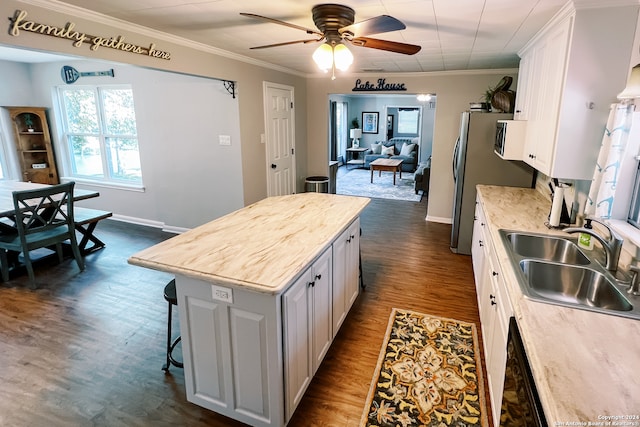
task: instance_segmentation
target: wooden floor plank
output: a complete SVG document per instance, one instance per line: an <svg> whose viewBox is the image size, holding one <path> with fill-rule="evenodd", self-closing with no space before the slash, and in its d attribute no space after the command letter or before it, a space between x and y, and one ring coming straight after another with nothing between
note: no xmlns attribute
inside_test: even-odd
<svg viewBox="0 0 640 427"><path fill-rule="evenodd" d="M36 267L37 291L30 290L26 276L20 276L0 285L0 393L0 426L240 426L244 425L187 402L182 369L173 368L168 376L163 371L167 308L162 292L171 275L128 265L125 261L131 254L172 236L154 229L105 219L95 231L107 247L86 256L86 270L81 273L70 259L59 265L45 261ZM425 222L426 200L420 203L374 199L363 213L361 245L365 291L361 293L293 417L290 426L356 426L361 416L392 307L407 309L479 324L470 257L452 254L449 250L450 225Z"/></svg>

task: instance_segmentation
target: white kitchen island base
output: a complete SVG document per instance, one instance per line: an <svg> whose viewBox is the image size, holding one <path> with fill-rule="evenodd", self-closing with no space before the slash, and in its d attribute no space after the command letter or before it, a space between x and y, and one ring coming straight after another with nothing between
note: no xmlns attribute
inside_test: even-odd
<svg viewBox="0 0 640 427"><path fill-rule="evenodd" d="M161 243L132 256L129 263L175 273L182 342L187 399L196 404L253 426L284 426L292 416L359 292L359 215L370 200L365 198L313 193L269 198Z"/></svg>
<svg viewBox="0 0 640 427"><path fill-rule="evenodd" d="M271 295L244 290L227 288L233 296L233 304L214 300L211 283L176 275L176 282L184 363L184 370L187 398L190 402L252 425L284 425L283 398L283 368L281 299L279 295Z"/></svg>

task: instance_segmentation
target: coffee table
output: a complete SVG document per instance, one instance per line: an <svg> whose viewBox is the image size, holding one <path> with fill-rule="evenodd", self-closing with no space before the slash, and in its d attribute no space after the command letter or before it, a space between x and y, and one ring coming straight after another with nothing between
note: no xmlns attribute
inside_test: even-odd
<svg viewBox="0 0 640 427"><path fill-rule="evenodd" d="M373 179L374 171L378 169L380 177L382 171L386 171L393 172L393 184L396 185L396 171L398 171L400 175L400 179L402 179L402 172L401 167L402 160L390 159L385 159L381 158L377 159L370 163L371 177L371 183L373 183Z"/></svg>

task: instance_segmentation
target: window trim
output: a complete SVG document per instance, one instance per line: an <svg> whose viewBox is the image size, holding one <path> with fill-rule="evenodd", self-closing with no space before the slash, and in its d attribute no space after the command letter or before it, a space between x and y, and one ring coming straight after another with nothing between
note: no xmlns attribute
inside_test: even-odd
<svg viewBox="0 0 640 427"><path fill-rule="evenodd" d="M57 106L59 114L59 122L60 128L58 145L64 155L61 163L62 169L61 180L69 180L105 188L113 188L137 191L145 191L143 176L137 181L132 181L114 178L108 165L107 142L108 138L135 139L138 144L138 155L140 159L140 141L139 134L131 135L116 135L106 133L104 116L102 91L123 89L131 91L133 97L133 87L128 84L106 84L102 85L75 85L71 87L59 84L56 88ZM76 133L68 131L68 118L64 102L64 90L68 91L77 90L89 90L93 92L98 104L96 113L98 121L99 134L85 133ZM73 158L69 141L69 135L76 136L84 135L99 138L104 177L99 179L84 175L74 175ZM138 119L136 113L136 129L138 125ZM135 99L134 101L134 115L135 113Z"/></svg>

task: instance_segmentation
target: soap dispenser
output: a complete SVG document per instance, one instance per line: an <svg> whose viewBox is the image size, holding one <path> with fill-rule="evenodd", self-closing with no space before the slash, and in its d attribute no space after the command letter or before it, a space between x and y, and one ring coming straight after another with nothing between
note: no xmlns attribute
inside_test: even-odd
<svg viewBox="0 0 640 427"><path fill-rule="evenodd" d="M578 239L578 246L583 249L588 250L592 250L594 246L594 240L593 236L587 233L580 233ZM591 220L586 218L584 228L590 230L592 229Z"/></svg>

